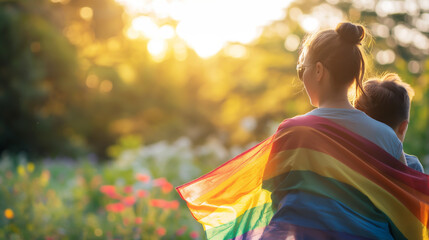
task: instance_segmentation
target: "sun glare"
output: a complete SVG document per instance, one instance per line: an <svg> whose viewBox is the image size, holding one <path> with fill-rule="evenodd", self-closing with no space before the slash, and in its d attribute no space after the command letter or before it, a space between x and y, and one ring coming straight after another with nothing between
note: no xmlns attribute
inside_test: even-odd
<svg viewBox="0 0 429 240"><path fill-rule="evenodd" d="M302 28L307 32L312 32L316 31L319 27L319 23L317 19L313 17L310 16L306 16L301 23Z"/></svg>
<svg viewBox="0 0 429 240"><path fill-rule="evenodd" d="M259 37L261 33L262 27L275 20L282 19L285 15L285 8L289 5L292 0L273 0L269 1L247 0L174 0L170 1L162 0L115 0L119 3L124 6L130 17L133 18L130 29L126 30L126 35L132 39L140 37L151 39L166 39L174 37L176 34L185 41L187 45L195 51L200 57L207 58L216 54L229 42L246 44ZM176 29L170 26L166 27L157 25L158 20L163 20L169 18L177 21Z"/></svg>

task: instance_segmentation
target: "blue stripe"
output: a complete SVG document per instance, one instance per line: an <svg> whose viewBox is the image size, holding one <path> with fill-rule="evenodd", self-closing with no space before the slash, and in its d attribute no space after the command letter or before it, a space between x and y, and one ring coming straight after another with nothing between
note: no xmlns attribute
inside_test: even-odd
<svg viewBox="0 0 429 240"><path fill-rule="evenodd" d="M293 191L288 194L280 203L279 209L270 222L269 226L275 226L284 223L288 223L309 228L348 234L365 238L374 239L393 239L387 219L383 222L372 220L352 210L346 206L335 200L318 195L300 191Z"/></svg>
<svg viewBox="0 0 429 240"><path fill-rule="evenodd" d="M342 240L368 240L368 238L353 235L345 233L333 232L335 231L320 230L312 228L309 228L285 222L276 222L278 223L266 227L264 232L260 240L284 240L288 239L301 240L331 240L335 239Z"/></svg>

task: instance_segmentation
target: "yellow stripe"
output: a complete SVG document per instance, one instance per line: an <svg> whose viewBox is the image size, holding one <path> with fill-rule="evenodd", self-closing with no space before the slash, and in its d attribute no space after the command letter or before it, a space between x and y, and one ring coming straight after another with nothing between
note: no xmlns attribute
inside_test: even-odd
<svg viewBox="0 0 429 240"><path fill-rule="evenodd" d="M273 145L269 145L256 156L241 166L239 170L235 172L210 191L191 202L188 202L188 206L193 213L195 218L199 220L216 211L217 206L230 206L234 205L239 197L242 196L255 194L259 191L261 191L263 172L270 153L271 147ZM242 213L247 210L246 205L241 205L233 208L237 214ZM235 168L231 171L237 170Z"/></svg>
<svg viewBox="0 0 429 240"><path fill-rule="evenodd" d="M225 224L234 220L238 217L242 215L247 210L271 202L271 192L261 188L260 188L249 194L248 195L244 195L232 204L223 204L220 206L215 206L216 210L209 215L199 220L199 222L203 225L205 230L206 230Z"/></svg>
<svg viewBox="0 0 429 240"><path fill-rule="evenodd" d="M334 158L326 154L313 150L302 148L292 150L288 150L278 153L272 160L274 161L278 158L282 159L281 163L286 166L292 166L292 170L308 170L316 173L320 175L338 180L352 186L367 196L375 206L385 213L404 235L409 239L428 239L428 230L417 217L412 214L402 203L387 191L381 187ZM424 212L428 215L429 209L426 204ZM283 166L277 166L277 169L281 169Z"/></svg>

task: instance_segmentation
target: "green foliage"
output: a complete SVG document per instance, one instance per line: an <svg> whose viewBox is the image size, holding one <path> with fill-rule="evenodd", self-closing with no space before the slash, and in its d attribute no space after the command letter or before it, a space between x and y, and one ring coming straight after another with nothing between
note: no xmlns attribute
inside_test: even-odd
<svg viewBox="0 0 429 240"><path fill-rule="evenodd" d="M5 151L16 153L23 152L36 156L74 156L86 153L96 153L102 160L117 156L123 149L120 137L131 135L140 136L148 144L163 140L172 141L187 135L196 146L212 137L222 140L222 144L228 146L243 146L251 142L260 141L272 133L272 127L283 119L307 112L311 107L301 84L296 78L295 67L298 55L297 50L290 51L285 48L285 39L292 35L302 41L306 33L301 21L303 16L316 16L335 10L343 19L363 23L373 36L373 44L367 49L371 54L369 58L369 76L388 71L396 72L417 90L411 110L411 120L404 149L422 159L429 154L428 140L429 136L428 96L429 88L427 60L428 51L417 48L416 44L400 42L394 29L398 26L404 26L417 31L417 24L422 18L423 10L412 14L401 12L383 15L357 1L340 1L333 5L319 0L309 1L294 1L285 11L285 18L274 22L264 28L260 37L249 44L229 43L216 56L202 60L192 49L184 47L186 58L176 58L175 45L186 44L179 38L169 40L169 49L162 61L155 61L148 50L149 39L143 38L132 39L125 36L132 19L116 1L56 1L40 0L34 1L16 0L0 2L0 80L0 106L2 110L0 121L0 152ZM379 51L392 50L395 55L394 61L382 64L375 60ZM240 58L232 57L227 49L238 46L245 50L245 56ZM178 23L171 19L160 19L148 14L155 21L161 25L166 24L175 27ZM86 19L81 14L82 8L90 8L92 15ZM410 72L410 61L421 68ZM388 35L378 34L379 28L386 30ZM253 123L250 129L245 123L249 118ZM332 20L324 17L319 24ZM421 31L426 37L428 32Z"/></svg>
<svg viewBox="0 0 429 240"><path fill-rule="evenodd" d="M86 161L77 162L69 160L46 161L42 163L29 163L26 157L14 157L3 155L0 165L0 239L7 239L181 239L197 239L203 234L201 226L193 219L184 203L175 192L169 181L178 182L173 176L165 175L161 178L154 178L148 169L143 170L149 174L141 174L134 169L132 165L122 165L118 168L111 164L101 166L92 164ZM145 162L147 159L136 156L129 156L135 161Z"/></svg>

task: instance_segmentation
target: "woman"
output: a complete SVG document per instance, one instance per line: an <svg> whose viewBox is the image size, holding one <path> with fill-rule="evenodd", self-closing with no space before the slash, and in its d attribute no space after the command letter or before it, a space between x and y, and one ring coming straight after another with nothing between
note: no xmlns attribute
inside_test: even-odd
<svg viewBox="0 0 429 240"><path fill-rule="evenodd" d="M362 81L365 70L364 54L360 47L366 32L362 26L349 23L340 23L335 30L328 30L315 33L304 42L297 70L312 104L316 109L304 115L285 120L274 135L204 176L178 188L181 197L186 200L193 215L204 227L208 239L395 239L428 239L429 188L427 175L413 172L402 163L402 145L392 129L353 108L348 99L348 90L355 82L356 92L362 94Z"/></svg>
<svg viewBox="0 0 429 240"><path fill-rule="evenodd" d="M299 76L303 82L311 103L316 109L306 114L306 116L317 116L330 120L373 142L398 160L402 159L402 144L390 127L371 118L351 105L348 99L348 91L354 82L357 94L363 94L362 81L365 70L365 64L364 53L360 47L366 33L362 26L349 23L342 23L334 30L321 31L308 38L303 44L303 48L297 68ZM278 237L279 233L277 225L281 225L280 231L283 232L289 221L293 223L300 222L298 226L312 229L328 231L332 234L325 234L327 238L347 238L360 237L374 239L387 239L392 238L388 222L376 221L358 215L351 217L355 212L335 199L305 191L296 190L288 193L285 199L280 200L282 205L266 230L265 237L273 238L272 234ZM281 193L275 198L280 199L283 197ZM312 205L315 201L318 205ZM307 217L311 214L311 218Z"/></svg>

